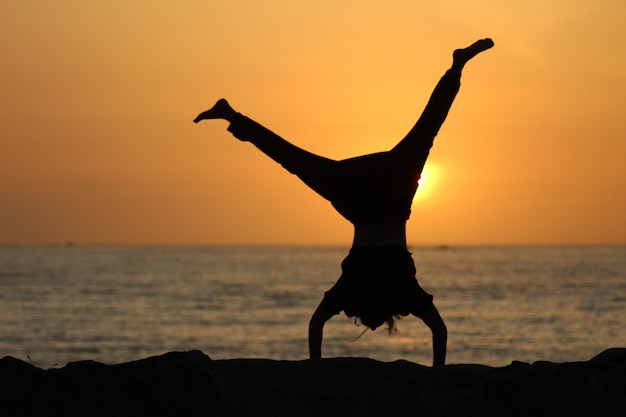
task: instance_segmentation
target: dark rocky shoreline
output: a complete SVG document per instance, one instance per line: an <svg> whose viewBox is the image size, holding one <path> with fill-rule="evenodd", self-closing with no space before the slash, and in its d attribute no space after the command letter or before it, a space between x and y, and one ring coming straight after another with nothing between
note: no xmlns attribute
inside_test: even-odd
<svg viewBox="0 0 626 417"><path fill-rule="evenodd" d="M386 363L364 358L335 358L318 361L278 361L263 359L212 360L200 351L174 352L133 362L111 365L90 361L69 363L64 368L44 370L12 357L0 359L0 416L272 416L481 416L626 416L626 348L612 348L587 361L566 363L536 362L532 364L516 362L504 367L492 367L480 365L449 365L439 368L431 368L404 361Z"/></svg>

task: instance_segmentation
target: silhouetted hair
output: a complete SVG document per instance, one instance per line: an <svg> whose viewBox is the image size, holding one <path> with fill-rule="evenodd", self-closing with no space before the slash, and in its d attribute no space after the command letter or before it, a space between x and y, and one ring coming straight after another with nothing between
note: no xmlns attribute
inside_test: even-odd
<svg viewBox="0 0 626 417"><path fill-rule="evenodd" d="M402 319L400 315L396 313L397 297L393 291L387 287L376 283L370 283L360 288L352 297L344 311L348 317L354 317L355 325L363 325L374 330L386 323L386 329L390 334L397 330L396 320Z"/></svg>

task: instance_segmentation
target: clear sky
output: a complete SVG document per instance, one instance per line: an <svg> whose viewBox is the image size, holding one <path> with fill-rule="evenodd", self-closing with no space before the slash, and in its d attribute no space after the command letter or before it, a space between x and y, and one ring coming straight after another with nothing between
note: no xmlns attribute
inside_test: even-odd
<svg viewBox="0 0 626 417"><path fill-rule="evenodd" d="M78 0L2 1L0 13L0 244L53 244L71 241L80 244L350 244L352 228L330 205L249 144L239 142L227 132L224 120L192 124L193 117L225 96L233 106L303 148L336 159L389 149L407 132L421 112L436 82L451 63L451 51L484 37L492 37L497 45L466 66L461 90L433 148L408 226L409 244L479 244L626 243L626 4L623 0L489 1L444 0L427 2L249 0L205 1L114 0L93 2Z"/></svg>

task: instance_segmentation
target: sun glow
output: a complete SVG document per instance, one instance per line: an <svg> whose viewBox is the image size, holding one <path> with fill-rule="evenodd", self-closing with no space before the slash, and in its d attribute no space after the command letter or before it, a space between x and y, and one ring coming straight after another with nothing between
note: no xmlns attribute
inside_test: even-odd
<svg viewBox="0 0 626 417"><path fill-rule="evenodd" d="M451 52L487 36L494 38L495 47L472 60L463 71L461 88L437 137L415 195L413 209L428 217L411 243L533 244L626 244L626 182L624 108L626 104L625 1L579 1L559 2L376 1L346 2L240 1L137 1L90 2L33 0L0 2L0 42L3 60L0 70L0 245L65 243L90 244L345 244L351 226L324 200L256 149L233 138L223 120L192 124L192 119L223 95L240 111L308 151L338 160L392 148L420 114L438 80L451 65ZM33 119L32 103L46 110Z"/></svg>
<svg viewBox="0 0 626 417"><path fill-rule="evenodd" d="M414 197L414 201L426 198L430 196L435 188L438 181L439 175L439 168L435 165L427 163L424 168L418 183L419 183L418 188L416 192Z"/></svg>

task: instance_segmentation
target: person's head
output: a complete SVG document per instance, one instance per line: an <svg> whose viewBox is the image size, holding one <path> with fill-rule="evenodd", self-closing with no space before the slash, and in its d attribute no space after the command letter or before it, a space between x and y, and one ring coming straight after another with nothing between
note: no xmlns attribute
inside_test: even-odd
<svg viewBox="0 0 626 417"><path fill-rule="evenodd" d="M394 314L394 307L397 303L397 298L395 294L392 290L385 286L373 283L368 283L355 292L344 311L348 317L354 317L356 325L361 324L373 330L375 330L386 322L387 326L386 329L391 333L397 330L395 319L400 317Z"/></svg>

